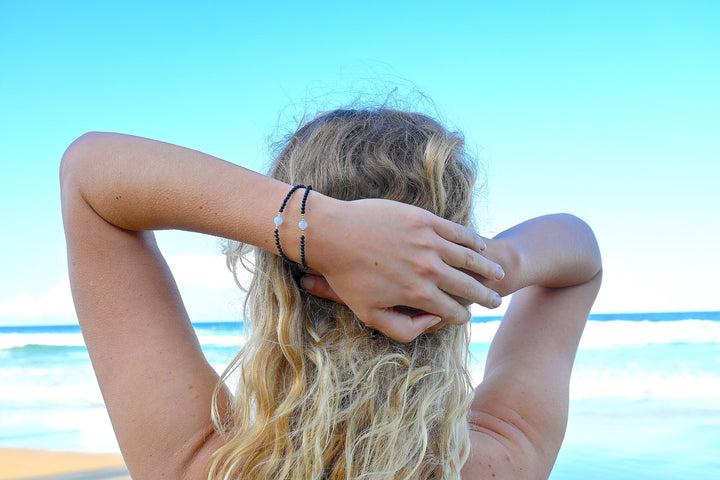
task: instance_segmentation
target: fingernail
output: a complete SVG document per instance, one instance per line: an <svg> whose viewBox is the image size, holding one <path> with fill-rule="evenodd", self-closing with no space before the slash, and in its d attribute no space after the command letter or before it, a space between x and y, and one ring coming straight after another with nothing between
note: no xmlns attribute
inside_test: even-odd
<svg viewBox="0 0 720 480"><path fill-rule="evenodd" d="M498 307L501 305L502 301L501 297L497 294L495 294L493 302L493 308L497 308Z"/></svg>
<svg viewBox="0 0 720 480"><path fill-rule="evenodd" d="M481 251L484 251L487 247L487 246L483 239L481 237L480 239L480 247Z"/></svg>
<svg viewBox="0 0 720 480"><path fill-rule="evenodd" d="M300 282L301 283L301 287L305 290L310 290L314 287L315 281L315 279L311 276L306 275L306 276L301 277Z"/></svg>
<svg viewBox="0 0 720 480"><path fill-rule="evenodd" d="M442 318L440 317L434 317L431 321L429 327L432 327L436 325L441 322Z"/></svg>
<svg viewBox="0 0 720 480"><path fill-rule="evenodd" d="M495 274L495 278L500 281L503 277L504 279L505 274L504 270L499 266L498 266Z"/></svg>

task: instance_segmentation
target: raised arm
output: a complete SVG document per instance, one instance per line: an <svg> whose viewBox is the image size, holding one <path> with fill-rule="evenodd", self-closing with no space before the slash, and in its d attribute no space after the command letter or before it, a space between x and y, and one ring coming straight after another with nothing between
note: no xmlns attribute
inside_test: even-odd
<svg viewBox="0 0 720 480"><path fill-rule="evenodd" d="M591 307L601 284L601 259L595 238L591 230L584 222L570 215L552 215L528 221L502 233L488 243L487 255L505 266L506 276L501 282L488 281L488 285L505 294L514 293L506 314L492 343L487 359L483 382L477 387L469 418L474 451L465 469L466 478L490 478L493 473L499 478L528 479L543 479L548 477L556 459L566 428L570 376L579 341Z"/></svg>
<svg viewBox="0 0 720 480"><path fill-rule="evenodd" d="M312 191L308 199L310 226L306 232L308 264L325 275L339 296L368 324L394 337L415 338L426 326L413 324L413 319L392 311L389 306L404 305L422 309L454 324L470 320L467 310L448 295L454 295L489 307L496 306L495 293L454 267L461 268L483 276L494 273L495 266L478 253L485 247L482 239L470 230L411 206L382 200L339 201ZM96 133L83 136L69 148L63 163L63 184L80 191L82 199L105 220L117 227L133 231L173 228L195 231L240 240L275 252L271 221L290 186L283 183L204 154L169 144L125 135ZM291 228L283 248L293 260L299 260L299 234L293 240ZM295 195L285 211L287 225L297 224L300 196ZM370 281L361 283L353 272L362 272Z"/></svg>
<svg viewBox="0 0 720 480"><path fill-rule="evenodd" d="M123 135L94 133L79 138L65 153L61 167L62 207L68 247L69 271L78 317L118 440L134 479L192 477L201 460L214 445L210 415L210 396L219 378L205 360L172 277L156 245L152 230L170 228L190 230L247 242L275 251L272 219L290 186L202 153L164 143ZM363 321L399 339L413 338L435 320L429 315L415 320L391 310L395 304L419 308L457 323L468 320L468 312L445 291L489 305L494 293L451 265L485 273L490 263L481 256L482 240L466 229L409 206L383 201L340 202L313 192L308 200L307 263L323 273ZM292 259L299 260L299 237L292 241L290 230L283 233L285 251ZM299 206L295 197L286 209L287 224L297 223ZM367 282L356 281L362 275Z"/></svg>

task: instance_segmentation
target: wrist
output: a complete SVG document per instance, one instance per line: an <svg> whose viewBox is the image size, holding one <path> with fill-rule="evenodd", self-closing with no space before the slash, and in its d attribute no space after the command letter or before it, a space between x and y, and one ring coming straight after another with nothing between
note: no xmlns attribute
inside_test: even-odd
<svg viewBox="0 0 720 480"><path fill-rule="evenodd" d="M307 265L311 268L323 274L327 273L328 268L337 264L341 260L333 258L333 253L343 241L341 235L347 231L341 224L342 217L348 213L344 206L348 203L315 191L311 191L307 203L306 218L309 226L306 231L305 253Z"/></svg>
<svg viewBox="0 0 720 480"><path fill-rule="evenodd" d="M482 253L485 257L501 266L506 273L501 281L492 280L486 284L491 288L501 296L505 296L513 293L518 290L527 286L523 259L521 251L515 243L508 239L500 238L486 240L487 249Z"/></svg>
<svg viewBox="0 0 720 480"><path fill-rule="evenodd" d="M333 220L340 210L338 204L342 202L312 190L309 191L305 200L305 215L301 214L305 189L297 189L287 201L282 216L282 223L278 229L278 233L282 250L286 257L300 265L304 252L305 262L309 268L322 272L325 265L323 252L329 247L327 236L333 229ZM299 224L303 219L306 224L304 231Z"/></svg>

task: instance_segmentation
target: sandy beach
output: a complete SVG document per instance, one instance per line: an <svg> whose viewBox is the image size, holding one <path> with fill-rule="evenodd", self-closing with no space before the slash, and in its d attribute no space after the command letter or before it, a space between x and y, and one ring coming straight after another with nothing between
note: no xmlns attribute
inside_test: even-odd
<svg viewBox="0 0 720 480"><path fill-rule="evenodd" d="M9 448L0 448L0 480L20 479L57 480L131 480L121 456L112 454L91 454L71 452L55 452L40 450Z"/></svg>

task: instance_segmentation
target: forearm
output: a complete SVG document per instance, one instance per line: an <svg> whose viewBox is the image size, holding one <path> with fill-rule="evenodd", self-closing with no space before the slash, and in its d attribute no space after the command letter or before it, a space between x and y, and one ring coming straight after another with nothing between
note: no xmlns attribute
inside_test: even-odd
<svg viewBox="0 0 720 480"><path fill-rule="evenodd" d="M205 154L177 146L119 134L92 133L84 135L71 145L64 155L61 170L63 196L77 194L101 217L110 224L128 230L182 229L238 240L274 250L272 219L289 187L284 183ZM297 256L295 242L288 242L287 253L293 257ZM288 215L293 215L297 209L288 209Z"/></svg>
<svg viewBox="0 0 720 480"><path fill-rule="evenodd" d="M577 217L566 214L556 214L539 217L529 220L500 233L488 242L488 252L492 252L498 257L492 258L505 268L506 275L504 279L489 286L503 295L509 294L527 286L534 285L555 288L581 284L593 278L601 270L601 259L596 239L590 227Z"/></svg>

